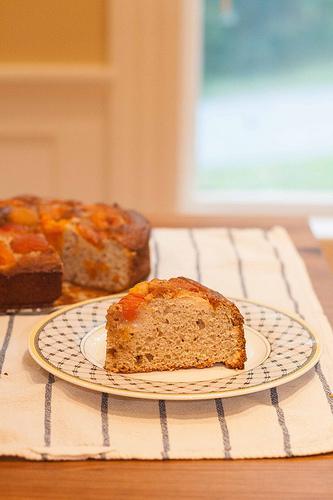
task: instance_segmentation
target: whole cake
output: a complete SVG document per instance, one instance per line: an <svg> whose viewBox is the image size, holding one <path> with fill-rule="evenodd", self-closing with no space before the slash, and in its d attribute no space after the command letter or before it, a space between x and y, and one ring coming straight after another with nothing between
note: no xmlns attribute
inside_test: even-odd
<svg viewBox="0 0 333 500"><path fill-rule="evenodd" d="M107 313L107 341L105 369L110 371L127 373L169 370L192 367L203 368L222 361L228 368L243 369L246 358L243 318L236 306L222 295L190 279L180 277L167 280L154 280L137 284L118 303L111 305Z"/></svg>
<svg viewBox="0 0 333 500"><path fill-rule="evenodd" d="M0 201L0 307L33 306L52 303L61 293L61 284L63 279L77 285L92 287L114 292L125 290L146 277L150 272L149 243L150 226L146 219L135 211L123 209L117 205L98 204L85 204L75 201L52 200L29 196L21 196L14 198Z"/></svg>

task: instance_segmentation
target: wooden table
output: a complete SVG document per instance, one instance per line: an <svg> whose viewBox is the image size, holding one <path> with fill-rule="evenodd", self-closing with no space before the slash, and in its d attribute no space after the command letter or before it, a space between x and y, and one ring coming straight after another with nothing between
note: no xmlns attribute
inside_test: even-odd
<svg viewBox="0 0 333 500"><path fill-rule="evenodd" d="M327 455L303 458L248 460L213 460L130 461L42 462L30 462L3 458L0 463L0 498L6 499L118 499L192 499L270 499L333 499L333 453ZM329 319L333 324L333 276L322 256L318 244L309 231L306 220L298 218L244 217L197 217L167 218L156 221L151 217L155 225L168 226L190 226L269 227L275 224L282 225L287 228L299 251L305 261L316 291Z"/></svg>

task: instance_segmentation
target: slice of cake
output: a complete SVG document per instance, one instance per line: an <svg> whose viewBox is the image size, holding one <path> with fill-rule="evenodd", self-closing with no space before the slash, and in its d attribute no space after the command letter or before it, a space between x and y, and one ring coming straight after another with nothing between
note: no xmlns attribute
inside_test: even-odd
<svg viewBox="0 0 333 500"><path fill-rule="evenodd" d="M168 280L155 280L140 283L134 287L118 303L111 305L107 313L107 343L105 369L109 371L127 373L172 370L191 367L202 368L211 366L221 361L229 368L243 369L246 358L243 318L236 306L222 295L192 280L181 277Z"/></svg>

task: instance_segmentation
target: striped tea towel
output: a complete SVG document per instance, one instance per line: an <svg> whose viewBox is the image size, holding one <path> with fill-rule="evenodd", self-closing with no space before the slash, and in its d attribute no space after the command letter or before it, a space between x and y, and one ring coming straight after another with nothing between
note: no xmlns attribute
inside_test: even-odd
<svg viewBox="0 0 333 500"><path fill-rule="evenodd" d="M322 340L323 354L317 366L299 379L274 389L234 398L187 402L128 399L95 392L72 385L47 373L33 361L27 351L28 332L40 317L22 314L0 316L0 454L13 455L39 460L100 458L109 459L235 458L280 457L323 453L333 451L333 402L331 392L333 385L333 336L328 322L315 295L303 263L286 232L281 228L274 228L268 231L257 229L235 230L213 229L155 229L151 240L152 258L152 276L163 278L181 275L192 278L231 297L246 297L295 312L301 316L315 329Z"/></svg>

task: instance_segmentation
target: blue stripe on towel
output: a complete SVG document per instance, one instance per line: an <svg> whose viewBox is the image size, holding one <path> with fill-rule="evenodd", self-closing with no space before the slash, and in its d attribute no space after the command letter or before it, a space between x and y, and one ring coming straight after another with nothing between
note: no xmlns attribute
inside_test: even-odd
<svg viewBox="0 0 333 500"><path fill-rule="evenodd" d="M4 340L0 352L0 376L2 373L2 371L5 359L6 354L9 344L11 337L11 336L13 329L15 315L11 315L8 317L8 321L7 328Z"/></svg>
<svg viewBox="0 0 333 500"><path fill-rule="evenodd" d="M169 457L170 445L168 428L167 415L166 407L166 403L163 399L158 401L159 408L160 422L162 437L162 442L163 446L162 457L164 459L168 459Z"/></svg>

